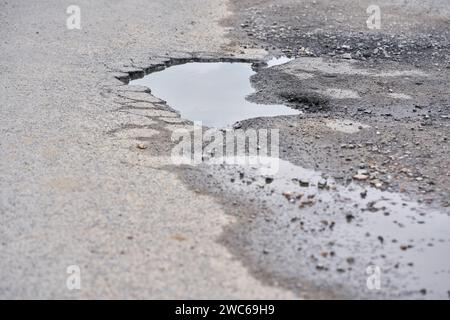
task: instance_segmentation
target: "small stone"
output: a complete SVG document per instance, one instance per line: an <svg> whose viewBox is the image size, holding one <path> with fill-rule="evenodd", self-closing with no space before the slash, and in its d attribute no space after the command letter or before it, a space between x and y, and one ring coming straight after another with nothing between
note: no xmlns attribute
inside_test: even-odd
<svg viewBox="0 0 450 320"><path fill-rule="evenodd" d="M315 205L313 204L315 203L314 199L309 198L307 199L306 199L302 201L301 202L299 206L299 208L303 208L308 205L309 206Z"/></svg>
<svg viewBox="0 0 450 320"><path fill-rule="evenodd" d="M369 182L377 188L382 188L383 184L380 180L376 179L374 179Z"/></svg>
<svg viewBox="0 0 450 320"><path fill-rule="evenodd" d="M309 187L309 181L299 179L299 183L301 187Z"/></svg>
<svg viewBox="0 0 450 320"><path fill-rule="evenodd" d="M274 178L272 177L266 177L265 180L266 183L269 184L273 182Z"/></svg>
<svg viewBox="0 0 450 320"><path fill-rule="evenodd" d="M347 59L348 60L352 59L352 55L350 53L346 53L341 56L343 60L344 59Z"/></svg>
<svg viewBox="0 0 450 320"><path fill-rule="evenodd" d="M174 234L176 235L172 235L171 238L173 240L179 241L179 242L187 240L187 238L182 235L178 234Z"/></svg>
<svg viewBox="0 0 450 320"><path fill-rule="evenodd" d="M369 177L368 175L362 174L357 174L353 176L353 179L360 181L363 181L368 179Z"/></svg>
<svg viewBox="0 0 450 320"><path fill-rule="evenodd" d="M292 197L292 193L290 192L283 192L282 195L288 200L290 200Z"/></svg>
<svg viewBox="0 0 450 320"><path fill-rule="evenodd" d="M147 145L143 143L139 143L138 145L137 143L137 148L143 150L148 148L148 146Z"/></svg>
<svg viewBox="0 0 450 320"><path fill-rule="evenodd" d="M351 214L347 214L346 216L346 220L349 224L355 217Z"/></svg>
<svg viewBox="0 0 450 320"><path fill-rule="evenodd" d="M316 268L317 270L322 271L327 269L322 265L317 265Z"/></svg>
<svg viewBox="0 0 450 320"><path fill-rule="evenodd" d="M321 189L325 189L327 186L327 180L320 180L318 183L318 188Z"/></svg>

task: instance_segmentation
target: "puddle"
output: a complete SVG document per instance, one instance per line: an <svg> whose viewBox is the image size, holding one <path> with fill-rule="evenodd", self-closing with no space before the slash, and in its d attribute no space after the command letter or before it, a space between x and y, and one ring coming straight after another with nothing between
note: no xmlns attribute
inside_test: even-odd
<svg viewBox="0 0 450 320"><path fill-rule="evenodd" d="M232 194L231 199L258 199L266 207L273 210L272 214L259 214L248 222L235 227L241 230L230 237L238 239L234 246L239 247L252 265L263 266L265 273L282 279L310 279L316 283L334 288L344 288L360 297L393 297L408 298L415 297L448 299L450 292L450 216L407 198L403 195L353 183L342 185L316 171L303 168L279 159L266 160L262 161L280 170L270 177L261 173L262 166L218 165L211 162L205 166L210 176L215 176L220 186L220 194ZM381 289L373 291L367 288L367 266L379 266L381 273ZM198 183L205 184L208 178L202 177ZM214 190L214 185L206 184L207 190Z"/></svg>
<svg viewBox="0 0 450 320"><path fill-rule="evenodd" d="M148 87L152 90L152 94L166 101L168 105L179 111L182 117L194 121L201 121L203 125L220 128L232 126L236 122L247 119L259 117L270 117L284 115L294 115L302 113L284 105L261 105L247 101L246 97L254 92L249 79L254 73L250 63L229 63L225 62L213 63L200 63L194 62L170 67L162 71L149 74L141 79L131 81L130 85L140 85ZM271 66L287 62L284 58L269 61Z"/></svg>

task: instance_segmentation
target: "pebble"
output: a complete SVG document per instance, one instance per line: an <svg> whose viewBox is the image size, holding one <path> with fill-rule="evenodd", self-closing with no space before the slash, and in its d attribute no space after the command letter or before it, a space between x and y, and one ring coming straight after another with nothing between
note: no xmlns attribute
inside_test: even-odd
<svg viewBox="0 0 450 320"><path fill-rule="evenodd" d="M301 187L309 187L309 181L298 179L300 180L298 180Z"/></svg>
<svg viewBox="0 0 450 320"><path fill-rule="evenodd" d="M347 59L348 60L352 59L352 57L351 53L346 53L341 56L343 59Z"/></svg>
<svg viewBox="0 0 450 320"><path fill-rule="evenodd" d="M274 178L272 177L266 177L265 180L266 183L269 184L273 182Z"/></svg>
<svg viewBox="0 0 450 320"><path fill-rule="evenodd" d="M363 181L368 179L369 177L368 175L357 173L359 174L354 175L353 178L354 179L359 181Z"/></svg>
<svg viewBox="0 0 450 320"><path fill-rule="evenodd" d="M365 199L367 195L367 190L365 190L360 193L361 198Z"/></svg>
<svg viewBox="0 0 450 320"><path fill-rule="evenodd" d="M327 180L322 180L318 182L318 188L321 189L325 189L327 186Z"/></svg>

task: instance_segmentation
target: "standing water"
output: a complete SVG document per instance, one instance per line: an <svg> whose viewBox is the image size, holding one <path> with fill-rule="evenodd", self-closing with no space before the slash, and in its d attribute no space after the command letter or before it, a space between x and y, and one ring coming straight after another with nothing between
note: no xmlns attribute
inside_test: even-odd
<svg viewBox="0 0 450 320"><path fill-rule="evenodd" d="M203 125L211 127L228 127L241 120L259 117L269 117L283 115L295 115L301 112L283 105L263 105L250 102L245 98L254 92L249 79L255 73L252 69L250 63L230 63L220 62L218 63L189 63L170 67L160 72L152 73L141 79L132 81L132 85L141 85L151 88L153 94L162 99L179 111L182 117L194 121L201 121Z"/></svg>

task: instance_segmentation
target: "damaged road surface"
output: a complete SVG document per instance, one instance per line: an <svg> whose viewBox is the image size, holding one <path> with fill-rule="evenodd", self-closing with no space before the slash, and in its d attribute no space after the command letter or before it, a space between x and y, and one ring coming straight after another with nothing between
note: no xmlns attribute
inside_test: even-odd
<svg viewBox="0 0 450 320"><path fill-rule="evenodd" d="M80 1L82 29L68 29L64 19L65 5L44 0L34 7L26 1L1 2L0 96L1 101L0 184L0 298L135 299L292 299L307 298L450 299L450 159L449 154L450 116L450 81L449 1L377 1L381 11L381 28L371 30L366 22L371 1L221 0L180 2L134 0L130 2ZM230 162L220 157L206 139L201 141L199 163L176 164L172 157L180 142L175 133L197 134L198 130L230 135L233 139L248 132L277 132L268 141L276 145L261 163ZM256 146L244 141L244 152L257 151L261 156L264 146L259 135ZM78 270L82 289L66 285L72 270ZM194 121L202 121L203 128L194 126Z"/></svg>
<svg viewBox="0 0 450 320"><path fill-rule="evenodd" d="M258 105L247 100L246 97L253 92L249 78L255 74L249 63L215 62L217 63L189 63L171 67L161 72L152 73L144 78L132 81L130 85L141 85L151 88L153 94L162 99L181 112L181 116L192 121L201 121L204 125L212 127L222 127L231 126L237 122L246 119L258 117L267 117L281 115L289 115L298 114L299 112L281 105Z"/></svg>
<svg viewBox="0 0 450 320"><path fill-rule="evenodd" d="M243 132L267 128L277 128L283 135L280 142L284 160L269 158L257 164L238 163L218 157L225 154L203 144L203 162L193 167L166 167L170 170L177 170L186 183L199 192L215 196L236 220L221 237L221 242L229 247L232 252L243 260L251 271L270 285L280 285L306 298L326 297L331 298L444 298L448 296L449 261L446 254L450 249L450 217L446 206L434 205L428 196L425 200L417 199L397 184L401 177L395 176L373 160L365 161L363 155L354 169L350 166L355 152L368 146L371 151L378 151L378 144L364 139L371 136L380 136L378 125L368 120L358 122L348 115L341 119L329 115L333 100L362 100L357 90L343 89L316 89L303 94L303 100L284 99L283 94L274 99L263 95L277 95L273 83L286 90L291 89L282 76L289 74L293 83L303 92L308 92L308 84L303 80L316 81L316 86L322 84L320 78L323 73L329 78L346 76L361 77L362 84L368 78L394 78L400 76L421 79L431 77L418 70L385 70L381 72L370 71L352 62L335 62L314 58L300 58L277 65L258 69L258 73L244 73L243 84L233 79L236 70L223 67L222 63L200 62L188 62L202 58L186 55L187 64L172 67L170 57L166 63L168 68L131 82L130 86L145 86L151 93L168 101L160 101L160 108L179 110L186 123L203 119L203 124L237 136ZM283 114L283 105L273 106L273 110L281 113L271 115L265 112L266 106L248 103L248 109L239 104L249 94L248 98L261 103L265 101L283 102L296 109L304 108L304 114L297 116ZM322 161L335 161L328 150L324 155L320 139L322 135L336 140L333 145L337 148L334 157L343 158L347 165L335 163L336 169L317 170ZM261 89L256 93L244 84L249 76ZM304 168L300 159L312 159L316 166L310 169ZM302 144L311 145L309 152L292 148ZM315 132L314 142L303 139L306 133ZM400 174L410 176L412 171L402 168ZM407 117L407 110L401 110L398 116ZM238 106L233 112L228 112L228 106ZM273 170L264 173L264 163ZM169 129L175 131L186 126L176 126ZM415 177L415 182L422 182L424 177ZM319 117L322 111L328 111L325 117ZM191 131L203 129L190 126ZM268 77L274 82L266 82Z"/></svg>
<svg viewBox="0 0 450 320"><path fill-rule="evenodd" d="M448 214L419 203L400 194L388 192L354 183L343 185L325 174L295 166L282 160L278 174L267 176L259 172L260 167L205 166L186 173L186 179L205 192L215 191L218 197L228 196L224 203L234 202L228 213L237 216L238 222L224 234L222 241L232 248L241 248L233 252L247 262L254 272L271 283L279 283L297 292L305 297L314 298L317 292L328 298L406 298L421 297L446 298L448 294L449 259L447 254L450 248L450 238L448 234L450 219ZM385 290L365 286L368 278L378 272L382 275L382 285ZM239 206L249 207L245 212L240 212Z"/></svg>

